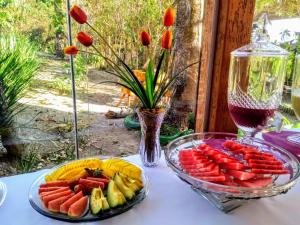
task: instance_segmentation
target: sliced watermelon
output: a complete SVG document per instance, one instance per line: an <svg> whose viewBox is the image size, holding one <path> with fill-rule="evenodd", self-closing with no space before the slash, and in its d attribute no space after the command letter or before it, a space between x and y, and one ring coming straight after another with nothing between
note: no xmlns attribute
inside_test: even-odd
<svg viewBox="0 0 300 225"><path fill-rule="evenodd" d="M188 169L203 168L207 166L212 162L209 161L205 161L207 162L198 163L196 162L192 164L186 164L182 166L186 169Z"/></svg>
<svg viewBox="0 0 300 225"><path fill-rule="evenodd" d="M245 160L253 159L268 160L273 161L277 159L273 156L269 156L262 154L245 154L244 157Z"/></svg>
<svg viewBox="0 0 300 225"><path fill-rule="evenodd" d="M49 182L41 184L40 187L59 187L63 186L64 187L69 186L68 182L66 181L52 181L54 182Z"/></svg>
<svg viewBox="0 0 300 225"><path fill-rule="evenodd" d="M273 181L272 177L269 177L265 178L260 178L248 180L244 180L244 181L240 180L236 180L234 181L240 185L240 186L254 188L262 188L267 186L273 182Z"/></svg>
<svg viewBox="0 0 300 225"><path fill-rule="evenodd" d="M200 144L198 147L198 149L203 150L207 147L210 147L206 144Z"/></svg>
<svg viewBox="0 0 300 225"><path fill-rule="evenodd" d="M71 189L68 187L62 187L60 188L52 191L46 192L44 192L40 193L40 196L41 198L45 196L54 194L62 192L69 190Z"/></svg>
<svg viewBox="0 0 300 225"><path fill-rule="evenodd" d="M88 202L88 196L85 196L83 197L71 205L68 211L68 216L73 217L78 217L82 216L86 209Z"/></svg>
<svg viewBox="0 0 300 225"><path fill-rule="evenodd" d="M242 144L235 142L231 145L231 148L229 148L233 151L239 150L244 147Z"/></svg>
<svg viewBox="0 0 300 225"><path fill-rule="evenodd" d="M245 148L242 148L238 150L240 152L238 153L247 154L256 154L260 152L257 150L258 149L247 147L243 147Z"/></svg>
<svg viewBox="0 0 300 225"><path fill-rule="evenodd" d="M220 175L220 170L218 166L216 165L211 171L203 172L196 171L192 172L189 172L190 175L196 177L201 176L199 177L204 176L215 176Z"/></svg>
<svg viewBox="0 0 300 225"><path fill-rule="evenodd" d="M100 188L103 190L105 186L103 182L101 182L90 180L85 179L81 178L79 180L79 184L81 184L86 187L89 186L87 187Z"/></svg>
<svg viewBox="0 0 300 225"><path fill-rule="evenodd" d="M284 169L280 170L263 169L255 169L255 168L250 171L257 174L288 174L289 172L289 171Z"/></svg>
<svg viewBox="0 0 300 225"><path fill-rule="evenodd" d="M48 203L48 207L49 211L54 212L59 212L60 210L60 205L61 205L67 200L73 196L75 195L73 193L67 196L64 196L57 199L53 200Z"/></svg>
<svg viewBox="0 0 300 225"><path fill-rule="evenodd" d="M210 182L218 182L225 181L226 179L224 175L220 175L216 176L197 176L198 179Z"/></svg>
<svg viewBox="0 0 300 225"><path fill-rule="evenodd" d="M241 163L237 162L233 162L235 163L228 163L220 164L221 167L231 170L240 170L245 169L245 165Z"/></svg>
<svg viewBox="0 0 300 225"><path fill-rule="evenodd" d="M224 163L234 163L238 162L238 160L231 158L217 158L219 159L215 159L214 161L219 164Z"/></svg>
<svg viewBox="0 0 300 225"><path fill-rule="evenodd" d="M206 163L211 162L207 159L197 159L195 160L180 160L180 163L183 165L189 165L201 163Z"/></svg>
<svg viewBox="0 0 300 225"><path fill-rule="evenodd" d="M261 164L272 165L283 165L283 163L277 160L267 160L253 159L249 159L248 162L249 163Z"/></svg>
<svg viewBox="0 0 300 225"><path fill-rule="evenodd" d="M67 190L67 191L62 192L50 195L49 195L42 197L42 200L45 206L48 208L48 203L53 200L57 199L64 196L67 196L73 193L71 190Z"/></svg>
<svg viewBox="0 0 300 225"><path fill-rule="evenodd" d="M227 172L226 173L230 175L239 180L248 180L253 178L257 175L255 173L245 172L246 171L231 170L227 170Z"/></svg>
<svg viewBox="0 0 300 225"><path fill-rule="evenodd" d="M66 201L61 205L60 206L60 213L67 214L69 209L71 205L83 197L83 194L81 190L80 192L79 192Z"/></svg>
<svg viewBox="0 0 300 225"><path fill-rule="evenodd" d="M63 188L64 187L40 187L38 191L39 195L40 194L44 192L48 192L56 190Z"/></svg>
<svg viewBox="0 0 300 225"><path fill-rule="evenodd" d="M200 154L200 152L195 150L182 150L179 152L179 156L181 157L184 156L182 157L187 156L188 156Z"/></svg>
<svg viewBox="0 0 300 225"><path fill-rule="evenodd" d="M210 164L203 168L198 168L188 169L184 168L186 172L187 171L188 173L192 173L195 172L193 173L200 172L208 172L212 170L213 170L216 165L215 163L210 163Z"/></svg>
<svg viewBox="0 0 300 225"><path fill-rule="evenodd" d="M109 181L109 179L104 178L92 177L88 177L85 179L97 181L99 182L108 183Z"/></svg>
<svg viewBox="0 0 300 225"><path fill-rule="evenodd" d="M280 170L284 169L283 165L273 165L263 164L249 163L249 165L251 168L264 169L279 170Z"/></svg>
<svg viewBox="0 0 300 225"><path fill-rule="evenodd" d="M226 148L231 149L232 146L235 142L231 140L225 140L227 141L223 142L222 146Z"/></svg>

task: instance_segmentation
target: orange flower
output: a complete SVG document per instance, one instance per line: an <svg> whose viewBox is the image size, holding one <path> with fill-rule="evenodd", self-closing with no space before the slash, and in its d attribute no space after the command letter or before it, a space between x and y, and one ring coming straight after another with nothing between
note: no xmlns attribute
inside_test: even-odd
<svg viewBox="0 0 300 225"><path fill-rule="evenodd" d="M166 49L170 49L172 45L172 31L168 30L166 30L163 32L162 39L162 48Z"/></svg>
<svg viewBox="0 0 300 225"><path fill-rule="evenodd" d="M87 47L91 46L93 44L93 40L91 36L90 36L84 32L80 32L76 35L78 36L76 37L79 42L83 45Z"/></svg>
<svg viewBox="0 0 300 225"><path fill-rule="evenodd" d="M171 7L166 10L163 18L163 22L164 26L168 27L173 25L175 20L175 12L174 8Z"/></svg>
<svg viewBox="0 0 300 225"><path fill-rule="evenodd" d="M64 48L64 53L70 55L76 55L78 52L79 51L77 47L75 46L68 46Z"/></svg>
<svg viewBox="0 0 300 225"><path fill-rule="evenodd" d="M71 9L69 13L72 18L80 24L83 24L87 22L87 17L86 13L79 7L80 6L74 5Z"/></svg>
<svg viewBox="0 0 300 225"><path fill-rule="evenodd" d="M142 31L140 35L140 37L141 41L144 46L148 46L150 43L150 36L146 31Z"/></svg>

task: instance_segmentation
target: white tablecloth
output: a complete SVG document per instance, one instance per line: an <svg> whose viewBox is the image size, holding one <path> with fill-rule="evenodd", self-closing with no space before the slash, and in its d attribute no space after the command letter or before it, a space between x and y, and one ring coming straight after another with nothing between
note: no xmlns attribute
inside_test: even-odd
<svg viewBox="0 0 300 225"><path fill-rule="evenodd" d="M116 217L101 221L84 223L79 224L124 225L223 225L300 225L300 184L296 185L293 189L286 194L272 198L256 200L251 201L229 214L224 214L212 206L204 199L194 192L188 185L177 178L171 170L167 167L163 157L158 168L144 168L150 180L150 191L148 197L134 208ZM7 185L8 189L7 197L0 209L0 225L43 225L70 224L65 222L59 221L45 217L34 210L31 206L28 200L28 193L31 183L47 170L43 170L33 173L9 177L1 179ZM138 164L141 164L138 156L130 156L127 159Z"/></svg>

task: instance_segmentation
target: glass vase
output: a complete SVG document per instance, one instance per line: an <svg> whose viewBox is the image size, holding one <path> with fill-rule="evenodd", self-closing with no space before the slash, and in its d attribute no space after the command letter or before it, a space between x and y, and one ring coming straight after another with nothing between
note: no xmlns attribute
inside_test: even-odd
<svg viewBox="0 0 300 225"><path fill-rule="evenodd" d="M162 109L157 109L151 110L145 109L138 109L137 111L141 127L141 139L139 149L140 156L144 166L153 167L157 166L161 155L161 149L160 142L159 138L161 125L164 117L165 111Z"/></svg>

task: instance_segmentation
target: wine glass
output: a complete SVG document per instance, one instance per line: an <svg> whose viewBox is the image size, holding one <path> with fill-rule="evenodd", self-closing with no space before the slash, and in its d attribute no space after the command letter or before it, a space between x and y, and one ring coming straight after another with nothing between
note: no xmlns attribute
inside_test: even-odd
<svg viewBox="0 0 300 225"><path fill-rule="evenodd" d="M246 137L253 137L256 133L264 128L268 123L270 118L273 117L274 113L278 108L281 102L285 74L288 55L287 51L268 42L263 41L259 41L240 48L232 52L230 65L228 87L228 106L230 114L234 122L244 133Z"/></svg>
<svg viewBox="0 0 300 225"><path fill-rule="evenodd" d="M291 96L292 106L296 116L299 121L300 119L300 55L297 55L295 58L294 71L293 75L292 88L292 92ZM294 135L292 135L287 138L288 140L289 141L296 144L300 144L300 135L298 134Z"/></svg>

